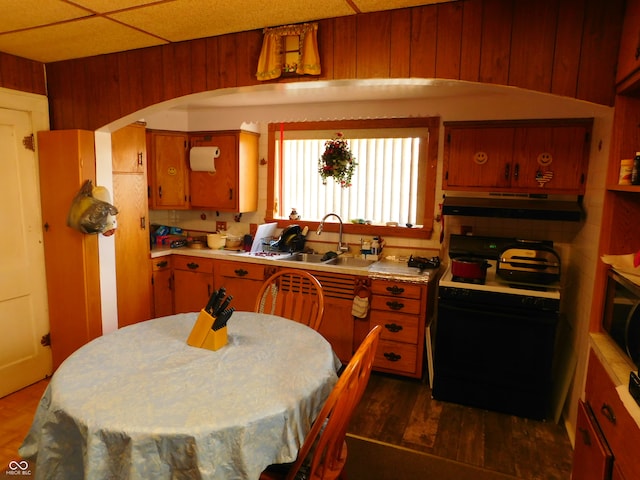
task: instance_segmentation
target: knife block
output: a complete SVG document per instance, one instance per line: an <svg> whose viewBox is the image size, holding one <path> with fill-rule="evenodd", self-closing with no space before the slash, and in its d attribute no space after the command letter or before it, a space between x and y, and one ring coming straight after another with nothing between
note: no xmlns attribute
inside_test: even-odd
<svg viewBox="0 0 640 480"><path fill-rule="evenodd" d="M188 345L200 348L204 348L210 350L215 351L228 344L227 326L225 326L214 332L211 328L216 318L212 316L202 309L187 340Z"/></svg>

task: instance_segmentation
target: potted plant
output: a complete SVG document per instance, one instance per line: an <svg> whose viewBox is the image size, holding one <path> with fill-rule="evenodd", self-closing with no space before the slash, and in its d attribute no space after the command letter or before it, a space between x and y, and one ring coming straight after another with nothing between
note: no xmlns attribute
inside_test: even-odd
<svg viewBox="0 0 640 480"><path fill-rule="evenodd" d="M343 137L342 132L337 132L335 139L325 141L325 149L319 160L319 166L318 170L324 185L326 185L327 178L332 177L334 181L339 182L342 188L346 188L351 186L351 180L357 164L347 142Z"/></svg>

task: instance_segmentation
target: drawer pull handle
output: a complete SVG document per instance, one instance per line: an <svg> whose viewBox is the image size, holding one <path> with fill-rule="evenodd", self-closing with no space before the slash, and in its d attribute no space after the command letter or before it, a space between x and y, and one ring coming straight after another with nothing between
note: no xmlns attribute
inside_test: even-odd
<svg viewBox="0 0 640 480"><path fill-rule="evenodd" d="M186 266L190 269L194 270L199 268L199 264L198 264L194 262L190 262L189 264L188 262Z"/></svg>
<svg viewBox="0 0 640 480"><path fill-rule="evenodd" d="M580 433L582 437L583 444L587 446L591 446L591 440L588 429L583 428L579 428Z"/></svg>
<svg viewBox="0 0 640 480"><path fill-rule="evenodd" d="M237 269L233 271L237 276L242 277L248 274L249 273L247 270L241 269Z"/></svg>
<svg viewBox="0 0 640 480"><path fill-rule="evenodd" d="M404 308L404 304L400 302L394 301L388 301L390 302L386 302L386 304L390 309L395 310L399 310L403 308Z"/></svg>
<svg viewBox="0 0 640 480"><path fill-rule="evenodd" d="M402 357L402 356L393 352L385 352L384 355L385 358L390 361L395 362L399 361Z"/></svg>
<svg viewBox="0 0 640 480"><path fill-rule="evenodd" d="M388 291L392 294L394 295L398 295L404 293L404 288L399 287L395 285L394 286L388 287L385 289Z"/></svg>
<svg viewBox="0 0 640 480"><path fill-rule="evenodd" d="M396 333L404 329L403 328L403 327L394 323L390 323L392 324L386 324L384 325L386 329L393 333Z"/></svg>
<svg viewBox="0 0 640 480"><path fill-rule="evenodd" d="M616 423L616 417L612 407L605 403L604 402L601 408L601 412L605 418L615 425Z"/></svg>
<svg viewBox="0 0 640 480"><path fill-rule="evenodd" d="M169 263L165 260L166 261L161 261L156 264L157 267L159 268L163 268L167 266L168 264Z"/></svg>

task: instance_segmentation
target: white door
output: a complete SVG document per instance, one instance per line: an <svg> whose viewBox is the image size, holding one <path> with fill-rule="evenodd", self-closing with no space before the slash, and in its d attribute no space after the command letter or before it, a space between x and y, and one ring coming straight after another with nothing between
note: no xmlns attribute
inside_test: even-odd
<svg viewBox="0 0 640 480"><path fill-rule="evenodd" d="M23 139L33 133L31 115L26 112L0 108L0 223L2 230L0 237L0 333L0 398L51 375L52 364L50 347L42 345L42 339L49 331L40 200L39 193L37 154L23 145Z"/></svg>

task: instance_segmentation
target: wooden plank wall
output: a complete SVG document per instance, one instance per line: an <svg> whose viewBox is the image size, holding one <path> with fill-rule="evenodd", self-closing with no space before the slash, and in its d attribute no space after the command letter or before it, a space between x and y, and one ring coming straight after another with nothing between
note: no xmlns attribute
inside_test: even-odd
<svg viewBox="0 0 640 480"><path fill-rule="evenodd" d="M443 78L515 86L579 99L606 105L613 105L615 86L615 70L624 9L624 0L540 0L525 2L517 0L462 0L456 2L336 18L319 21L318 39L323 71L319 77L279 80L275 82L378 78ZM255 71L262 41L262 32L257 30L138 50L46 64L53 129L77 128L93 130L150 105L184 95L222 88L256 85Z"/></svg>
<svg viewBox="0 0 640 480"><path fill-rule="evenodd" d="M9 54L0 52L0 87L15 90L37 94L46 95L45 72L45 67L43 63L38 62L26 59Z"/></svg>

